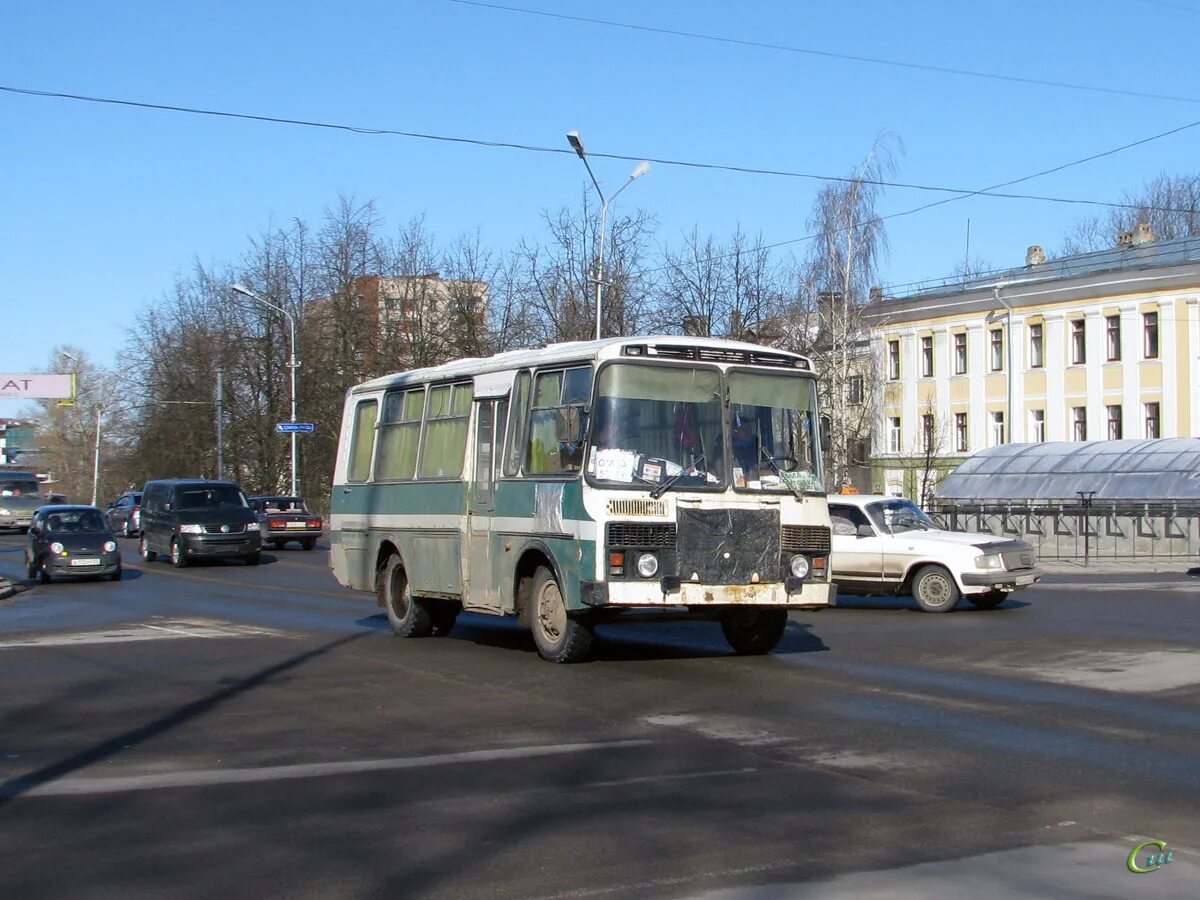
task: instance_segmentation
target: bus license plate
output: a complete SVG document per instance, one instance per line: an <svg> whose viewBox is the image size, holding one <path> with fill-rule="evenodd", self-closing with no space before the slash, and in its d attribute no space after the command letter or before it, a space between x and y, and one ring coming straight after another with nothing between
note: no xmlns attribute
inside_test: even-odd
<svg viewBox="0 0 1200 900"><path fill-rule="evenodd" d="M70 561L70 566L97 566L101 564L101 560L94 558L75 558Z"/></svg>

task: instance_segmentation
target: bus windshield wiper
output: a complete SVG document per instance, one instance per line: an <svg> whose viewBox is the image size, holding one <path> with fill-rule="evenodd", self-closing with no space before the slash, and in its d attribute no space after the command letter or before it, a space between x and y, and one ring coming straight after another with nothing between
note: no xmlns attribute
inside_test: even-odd
<svg viewBox="0 0 1200 900"><path fill-rule="evenodd" d="M803 493L792 484L787 477L775 458L767 451L765 447L760 447L761 456L769 463L779 476L781 481L793 494L798 499L803 500Z"/></svg>
<svg viewBox="0 0 1200 900"><path fill-rule="evenodd" d="M653 499L658 499L688 473L688 469L684 468L677 474L669 478L661 483L651 491L649 496ZM698 469L698 465L706 462L706 456L702 455L693 459L690 468L695 469L707 475L707 468Z"/></svg>

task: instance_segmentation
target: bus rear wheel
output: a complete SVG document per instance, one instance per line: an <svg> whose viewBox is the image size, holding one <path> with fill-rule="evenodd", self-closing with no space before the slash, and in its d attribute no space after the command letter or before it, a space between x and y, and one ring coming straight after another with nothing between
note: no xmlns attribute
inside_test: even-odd
<svg viewBox="0 0 1200 900"><path fill-rule="evenodd" d="M569 617L563 595L554 575L548 568L539 567L534 576L530 598L533 637L539 654L548 661L560 663L570 663L582 661L589 658L594 637L590 623Z"/></svg>
<svg viewBox="0 0 1200 900"><path fill-rule="evenodd" d="M746 608L738 607L725 611L721 618L722 630L727 641L736 653L743 655L759 655L766 654L776 646L782 638L788 619L787 609L777 608Z"/></svg>
<svg viewBox="0 0 1200 900"><path fill-rule="evenodd" d="M412 596L403 562L398 555L392 554L381 572L379 586L380 598L386 611L390 627L394 634L400 637L426 637L433 633L433 624L427 605Z"/></svg>

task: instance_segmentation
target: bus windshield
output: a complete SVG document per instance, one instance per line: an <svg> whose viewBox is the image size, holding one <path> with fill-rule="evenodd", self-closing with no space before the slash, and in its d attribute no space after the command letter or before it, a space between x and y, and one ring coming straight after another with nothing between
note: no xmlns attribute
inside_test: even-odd
<svg viewBox="0 0 1200 900"><path fill-rule="evenodd" d="M805 376L735 371L729 374L732 464L734 489L757 491L824 492L815 424L816 396L815 380Z"/></svg>
<svg viewBox="0 0 1200 900"><path fill-rule="evenodd" d="M628 364L613 364L602 369L597 383L595 407L591 416L591 432L587 471L598 482L651 487L718 488L725 484L720 371L714 368Z"/></svg>

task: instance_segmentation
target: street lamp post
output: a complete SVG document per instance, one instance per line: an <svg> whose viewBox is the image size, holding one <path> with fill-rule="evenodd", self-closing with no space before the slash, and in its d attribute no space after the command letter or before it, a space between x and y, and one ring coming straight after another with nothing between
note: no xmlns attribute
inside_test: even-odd
<svg viewBox="0 0 1200 900"><path fill-rule="evenodd" d="M296 370L298 366L296 355L296 332L294 316L284 308L266 300L253 291L241 284L233 284L230 289L236 293L256 301L263 305L279 312L287 318L290 329L290 359L289 363L291 399L290 422L296 423ZM297 433L293 430L290 435L291 447L291 496L298 496L297 449Z"/></svg>
<svg viewBox="0 0 1200 900"><path fill-rule="evenodd" d="M581 139L577 131L571 131L566 134L569 144L583 162L601 200L601 208L600 225L597 239L598 247L595 279L596 291L596 337L598 341L602 336L602 294L604 282L604 251L606 231L606 219L608 206L626 188L651 169L648 161L640 162L633 170L625 184L615 192L611 198L606 198L590 167Z"/></svg>

